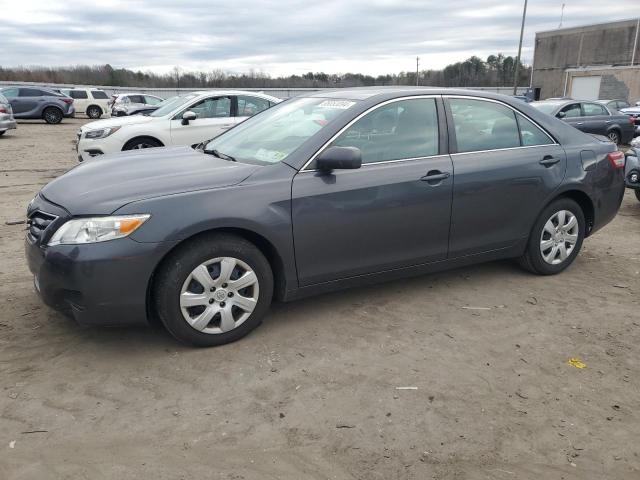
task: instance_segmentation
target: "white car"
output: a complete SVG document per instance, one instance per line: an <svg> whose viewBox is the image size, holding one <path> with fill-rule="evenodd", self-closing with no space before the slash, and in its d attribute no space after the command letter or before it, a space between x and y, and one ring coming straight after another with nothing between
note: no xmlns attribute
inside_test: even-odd
<svg viewBox="0 0 640 480"><path fill-rule="evenodd" d="M115 117L86 124L78 131L77 143L78 161L83 161L96 156L128 150L176 145L195 145L215 137L237 124L282 100L262 93L226 90L220 91L196 92L167 101L162 107L147 115Z"/></svg>
<svg viewBox="0 0 640 480"><path fill-rule="evenodd" d="M105 91L97 89L81 88L75 88L73 89L60 89L61 93L73 99L74 99L74 106L77 113L85 113L89 118L98 119L103 115L109 115L109 96Z"/></svg>

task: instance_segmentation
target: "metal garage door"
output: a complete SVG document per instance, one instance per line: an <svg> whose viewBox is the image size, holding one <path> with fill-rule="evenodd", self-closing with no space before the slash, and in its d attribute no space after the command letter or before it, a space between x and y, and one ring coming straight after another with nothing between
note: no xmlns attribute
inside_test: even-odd
<svg viewBox="0 0 640 480"><path fill-rule="evenodd" d="M582 77L572 77L571 90L570 96L574 99L585 100L597 100L599 97L600 86L601 80L601 76L586 76Z"/></svg>

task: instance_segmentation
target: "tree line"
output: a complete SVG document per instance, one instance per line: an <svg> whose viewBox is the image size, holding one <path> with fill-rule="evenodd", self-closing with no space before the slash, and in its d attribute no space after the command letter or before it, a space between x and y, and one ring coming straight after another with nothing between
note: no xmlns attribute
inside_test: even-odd
<svg viewBox="0 0 640 480"><path fill-rule="evenodd" d="M231 73L218 69L207 71L188 71L176 66L170 73L161 74L148 71L135 71L124 68L115 68L107 64L95 66L84 65L52 67L35 66L29 67L0 67L0 80L9 81L22 81L42 83L141 87L156 88L306 88L412 85L416 85L416 72L403 72L392 74L373 76L356 73L330 74L319 72L309 72L305 74L273 77L261 71L251 71L247 73ZM473 56L464 61L451 64L442 69L427 69L419 72L418 83L425 86L460 87L491 86L513 86L516 58L499 54L488 56L486 60ZM532 68L521 64L518 85L528 85Z"/></svg>

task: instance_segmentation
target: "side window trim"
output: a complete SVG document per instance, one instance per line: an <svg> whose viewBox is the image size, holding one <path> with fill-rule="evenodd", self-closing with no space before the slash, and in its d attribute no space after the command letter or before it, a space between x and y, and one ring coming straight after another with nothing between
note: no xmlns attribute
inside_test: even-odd
<svg viewBox="0 0 640 480"><path fill-rule="evenodd" d="M364 116L386 105L400 101L416 99L434 99L436 106L437 123L439 130L439 148L437 154L424 157L406 158L377 162L363 163L361 168L365 168L371 166L425 159L439 157L448 154L446 150L443 151L443 130L446 136L447 125L441 108L442 96L434 94L428 95L415 95L391 99L374 105L358 115L346 124L318 149L302 167L298 172L316 172L316 168L306 168L314 162L316 158L344 132ZM449 142L445 140L445 149L447 146Z"/></svg>
<svg viewBox="0 0 640 480"><path fill-rule="evenodd" d="M512 106L498 100L479 97L460 95L443 95L443 99L445 103L446 116L449 135L449 153L452 155L459 155L492 151L497 151L518 149L527 148L536 148L560 145L557 141L546 129L541 126L533 119L524 113ZM520 140L520 147L511 147L463 152L459 152L457 146L457 141L455 135L455 127L453 121L453 117L448 99L465 99L476 100L499 104L513 111L516 118ZM521 115L544 133L550 139L552 143L545 145L538 145L526 146L522 145L522 137L520 127L520 123L517 115Z"/></svg>

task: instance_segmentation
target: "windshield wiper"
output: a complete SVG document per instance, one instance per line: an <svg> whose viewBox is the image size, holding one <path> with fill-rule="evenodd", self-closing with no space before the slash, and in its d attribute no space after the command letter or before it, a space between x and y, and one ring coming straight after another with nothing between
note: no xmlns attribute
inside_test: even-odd
<svg viewBox="0 0 640 480"><path fill-rule="evenodd" d="M230 156L218 151L217 149L214 149L210 150L204 150L204 153L210 154L216 157L227 160L235 162L237 161L234 157Z"/></svg>

